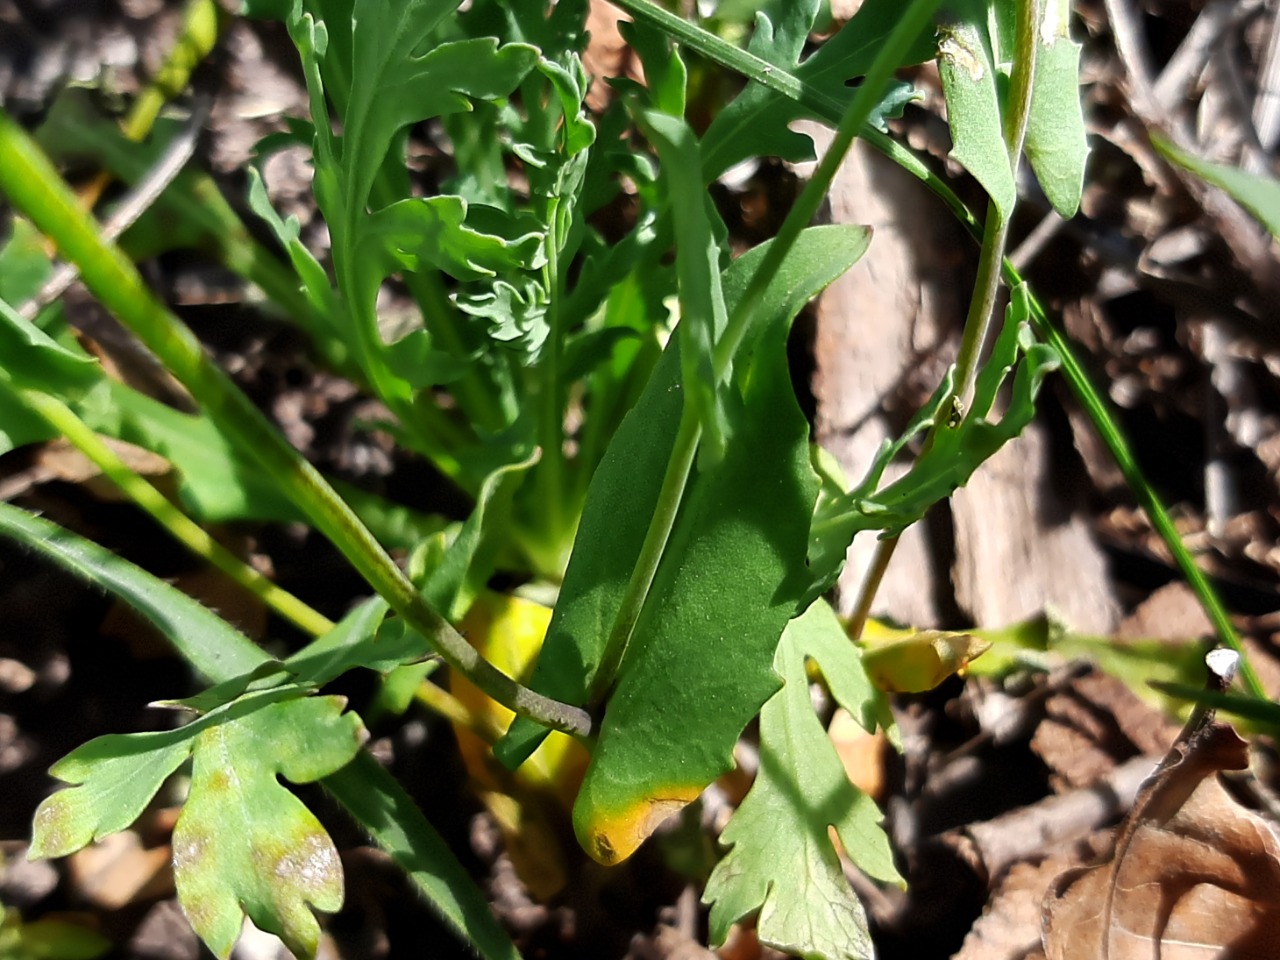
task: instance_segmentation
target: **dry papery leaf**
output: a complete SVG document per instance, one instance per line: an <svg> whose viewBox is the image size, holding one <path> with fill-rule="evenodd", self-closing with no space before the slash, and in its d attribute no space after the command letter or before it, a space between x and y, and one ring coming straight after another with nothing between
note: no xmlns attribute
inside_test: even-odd
<svg viewBox="0 0 1280 960"><path fill-rule="evenodd" d="M1219 782L1218 771L1244 769L1248 763L1247 745L1229 725L1210 719L1188 731L1142 787L1131 814L1120 829L1112 858L1100 865L1064 872L1051 887L1044 907L1043 940L1046 960L1273 960L1280 955L1280 843L1268 822L1233 799Z"/></svg>

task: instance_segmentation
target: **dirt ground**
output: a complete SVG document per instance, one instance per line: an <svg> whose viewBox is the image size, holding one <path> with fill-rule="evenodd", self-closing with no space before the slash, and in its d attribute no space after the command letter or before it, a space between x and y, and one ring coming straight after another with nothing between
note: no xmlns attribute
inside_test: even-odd
<svg viewBox="0 0 1280 960"><path fill-rule="evenodd" d="M1275 0L1080 0L1075 35L1085 43L1083 87L1092 151L1082 213L1063 223L1028 180L1011 242L1012 257L1075 342L1090 373L1109 396L1145 470L1230 609L1272 698L1280 683L1280 250L1240 208L1167 166L1149 146L1149 130L1175 131L1208 157L1280 175L1280 7ZM905 746L902 756L830 727L851 771L881 802L909 889L882 890L850 870L882 958L1004 960L1029 956L1039 939L1040 903L1053 876L1105 850L1142 777L1179 727L1123 681L1077 661L1008 684L973 676L894 703ZM45 770L72 748L99 734L154 729L164 721L147 703L193 692L190 674L151 631L107 597L0 541L0 902L30 920L55 914L101 931L115 945L109 957L181 960L206 955L177 908L168 858L175 798L157 804L135 828L61 862L25 862L33 809L54 785ZM945 629L1006 624L1053 609L1080 633L1187 646L1212 631L1064 383L1052 383L1035 426L906 539L884 584L878 615ZM820 439L851 471L927 397L957 343L976 253L930 194L871 154L857 152L841 173L825 216L877 225L873 270L835 285L796 330L793 366ZM527 958L709 957L700 882L679 871L660 836L624 866L608 870L569 850L570 882L549 904L535 902L516 873L493 820L469 788L450 724L422 710L372 726L372 749L406 785L475 876ZM167 255L145 265L148 278L298 446L328 473L421 510L465 516L468 506L423 465L364 427L369 401L317 365L297 332L261 315L239 280L193 256ZM7 111L34 126L65 82L95 83L117 100L131 96L168 47L179 6L159 0L0 0L0 96ZM211 603L245 630L289 649L302 638L193 562L130 507L60 468L56 446L0 456L4 497L92 538ZM289 39L277 25L235 21L195 78L189 99L210 109L195 156L242 212L248 150L284 114L306 106ZM341 849L349 894L343 910L325 921L324 957L469 956L414 896L406 880L316 789L302 791ZM339 617L368 590L324 539L297 528L242 526L219 535L328 617ZM775 230L805 171L769 160L715 191L736 243L750 246ZM976 205L979 191L952 162L935 70L914 74L925 95L894 130ZM305 170L281 167L271 184L276 206L316 231ZM1280 789L1274 743L1254 737L1255 793ZM722 788L669 831L720 823L734 791ZM773 955L743 929L717 955L729 960ZM105 323L86 293L71 291L69 312L87 330ZM274 940L247 937L235 954L244 960L282 955ZM871 548L852 557L840 597L847 610ZM354 678L339 685L358 712L374 693L372 682Z"/></svg>

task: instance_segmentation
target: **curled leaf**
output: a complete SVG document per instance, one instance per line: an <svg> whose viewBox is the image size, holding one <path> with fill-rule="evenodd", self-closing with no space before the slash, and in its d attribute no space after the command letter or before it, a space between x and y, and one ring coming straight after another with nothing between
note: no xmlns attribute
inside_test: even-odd
<svg viewBox="0 0 1280 960"><path fill-rule="evenodd" d="M1112 859L1100 865L1066 872L1055 881L1044 904L1043 943L1047 960L1176 960L1209 957L1261 960L1275 956L1280 939L1280 842L1269 823L1237 802L1224 789L1216 773L1248 766L1247 746L1227 723L1207 722L1179 742L1141 790L1132 812L1121 829Z"/></svg>
<svg viewBox="0 0 1280 960"><path fill-rule="evenodd" d="M916 693L933 689L951 675L964 672L969 663L990 649L991 643L969 633L938 630L908 630L879 638L864 635L863 662L868 675L877 687L885 692Z"/></svg>

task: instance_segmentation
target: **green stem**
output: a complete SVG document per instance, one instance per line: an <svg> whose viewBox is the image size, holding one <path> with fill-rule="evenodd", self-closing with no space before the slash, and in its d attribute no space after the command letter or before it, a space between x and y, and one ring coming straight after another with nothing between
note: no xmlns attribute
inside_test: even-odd
<svg viewBox="0 0 1280 960"><path fill-rule="evenodd" d="M734 311L714 352L714 374L718 381L726 375L737 348L752 323L763 291L768 287L801 231L810 223L857 132L866 124L886 85L910 45L929 22L940 0L913 0L874 59L862 83L839 122L835 136L817 169L793 206ZM669 538L696 455L703 429L686 401L652 520L607 640L593 695L599 696L612 681L621 664ZM643 0L627 0L619 5L657 24L661 29L684 36L711 36ZM771 70L764 62L746 55Z"/></svg>
<svg viewBox="0 0 1280 960"><path fill-rule="evenodd" d="M136 142L142 141L148 134L165 103L178 96L186 89L192 72L209 54L215 45L225 15L214 0L189 0L185 7L178 36L163 64L134 102L121 126L126 136Z"/></svg>
<svg viewBox="0 0 1280 960"><path fill-rule="evenodd" d="M765 86L804 106L835 124L844 113L839 100L807 84L790 73L678 16L647 0L614 0L615 5L625 10L638 20L652 24L682 45L717 63Z"/></svg>
<svg viewBox="0 0 1280 960"><path fill-rule="evenodd" d="M154 298L133 265L115 245L103 243L92 218L78 207L74 195L30 137L4 112L0 110L0 187L18 210L55 241L64 256L79 267L84 282L106 308L118 317L190 391L223 433L245 450L343 553L379 594L440 652L445 661L468 677L478 688L516 712L553 728L581 735L590 731L590 718L581 709L553 701L515 682L478 654L421 595L349 507L204 352L196 336Z"/></svg>
<svg viewBox="0 0 1280 960"><path fill-rule="evenodd" d="M838 124L832 142L770 245L727 324L724 335L716 346L715 371L718 378L723 377L742 339L754 320L764 292L773 281L779 268L803 229L809 225L818 211L847 152L879 101L883 91L911 45L930 23L940 0L913 0L901 16L886 41L880 48L848 108Z"/></svg>
<svg viewBox="0 0 1280 960"><path fill-rule="evenodd" d="M1012 210L1003 215L992 201L988 206L975 288L956 361L956 380L955 395L965 407L969 402L981 352L987 341L994 320L1001 273ZM1031 99L1037 50L1036 31L1039 18L1038 0L1021 0L1018 4L1015 52L1007 102L1002 124L1009 163L1016 183L1022 158L1022 151L1031 111Z"/></svg>
<svg viewBox="0 0 1280 960"><path fill-rule="evenodd" d="M1062 371L1073 393L1087 412L1138 501L1211 620L1222 643L1241 654L1240 671L1243 683L1255 697L1266 697L1228 615L1209 582L1186 549L1161 500L1143 476L1130 447L1102 395L1085 374L1065 336L1056 329L1035 297L1029 294L1033 322L1038 334L1055 348L1063 362ZM838 104L798 78L642 0L617 0L617 4L639 18L655 23L697 53L799 103L830 124L838 124L841 116ZM984 227L954 191L917 156L884 133L868 126L860 134L868 143L907 172L919 179L978 241L983 238ZM1007 260L1002 265L1007 284L1022 282L1017 271Z"/></svg>
<svg viewBox="0 0 1280 960"><path fill-rule="evenodd" d="M62 401L45 393L28 389L17 389L17 393L25 405L38 414L97 466L108 479L194 554L205 559L236 583L248 590L274 611L307 633L317 637L333 629L333 622L238 558L183 513L154 487L124 463L109 446Z"/></svg>
<svg viewBox="0 0 1280 960"><path fill-rule="evenodd" d="M977 274L957 356L953 401L961 411L970 403L981 354L989 338L996 312L1000 280L1012 211L1002 212L994 201L989 201L982 239ZM1029 119L1037 49L1036 34L1039 18L1039 0L1019 0L1013 68L1002 125L1009 164L1016 184ZM849 629L851 637L858 640L870 614L871 605L898 544L899 535L880 540L854 607ZM940 421L934 425L925 441L926 450L938 429L946 429L945 423Z"/></svg>
<svg viewBox="0 0 1280 960"><path fill-rule="evenodd" d="M1240 655L1239 672L1243 683L1251 695L1263 701L1268 698L1226 610L1208 580L1186 548L1173 521L1158 495L1145 478L1130 446L1102 393L1093 385L1065 336L1050 320L1039 303L1030 297L1031 318L1038 335L1051 345L1060 356L1062 372L1108 449L1134 495L1154 528L1164 541L1175 563L1189 584L1212 623L1222 643ZM1014 267L1006 262L1004 272L1009 284L1021 283L1022 279Z"/></svg>
<svg viewBox="0 0 1280 960"><path fill-rule="evenodd" d="M670 535L695 458L702 431L700 423L690 404L685 402L676 437L657 500L654 517L647 531L611 629L588 701L593 702L602 697L616 676L654 579L664 550Z"/></svg>
<svg viewBox="0 0 1280 960"><path fill-rule="evenodd" d="M547 319L549 330L544 346L544 358L539 367L540 411L539 426L541 458L536 468L539 510L537 543L527 543L525 547L538 555L531 557L544 575L562 576L565 564L564 513L566 494L564 444L564 389L562 368L564 340L560 262L563 215L565 208L560 197L548 200L545 252L544 282L548 296Z"/></svg>

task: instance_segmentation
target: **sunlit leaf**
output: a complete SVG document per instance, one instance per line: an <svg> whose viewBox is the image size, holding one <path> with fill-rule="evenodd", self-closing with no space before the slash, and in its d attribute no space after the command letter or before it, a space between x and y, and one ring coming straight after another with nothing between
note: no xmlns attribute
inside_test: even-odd
<svg viewBox="0 0 1280 960"><path fill-rule="evenodd" d="M657 365L640 399L621 424L593 478L574 549L549 631L531 683L535 689L566 702L584 705L597 691L597 674L606 641L653 513L680 417L678 340L673 339ZM775 324L790 318L814 294L861 256L870 236L862 227L824 227L805 231L767 292L758 315ZM517 766L546 735L545 728L518 718L494 751L505 764ZM727 308L733 308L766 250L760 246L732 263L724 279ZM788 381L787 394L763 419L784 418L789 432L808 439ZM764 487L762 477L749 464L737 463L736 468L749 471L735 497L749 498ZM686 638L690 646L714 617L708 612L697 631ZM712 593L711 603L729 602L708 583L698 589ZM703 651L722 668L728 663L709 646ZM762 507L757 496L745 516L753 516ZM737 584L742 578L730 571L723 586ZM699 608L687 611L688 617L700 618ZM677 543L686 550L685 535ZM776 374L770 382L780 389ZM768 656L760 666L768 671Z"/></svg>
<svg viewBox="0 0 1280 960"><path fill-rule="evenodd" d="M830 96L841 112L853 97L856 82L865 75L878 49L897 22L902 6L897 0L866 0L843 28L808 57L800 61L821 6L819 0L790 0L758 14L748 51ZM709 181L747 157L775 155L793 161L811 159L814 154L811 138L788 129L792 121L806 115L805 109L792 100L757 84L751 84L717 115L702 140L703 178ZM869 122L882 130L887 119L900 115L904 105L916 97L911 85L898 81L890 83ZM913 46L904 63L923 62L933 55L933 37L926 32Z"/></svg>
<svg viewBox="0 0 1280 960"><path fill-rule="evenodd" d="M197 933L218 956L229 957L247 914L257 927L277 934L295 954L314 956L320 928L310 908L333 912L341 906L344 888L340 860L331 839L307 808L275 779L278 774L295 783L312 783L346 765L357 754L364 729L356 715L343 712L345 700L338 697L311 697L270 704L229 722L207 725L193 741L193 771L190 793L173 832L174 874L180 903Z"/></svg>
<svg viewBox="0 0 1280 960"><path fill-rule="evenodd" d="M940 29L938 65L947 105L947 115L953 143L951 155L980 182L1004 217L1011 215L1017 196L1012 167L1002 125L1002 105L991 37L987 31L985 5L969 3L957 8L964 17L943 24Z"/></svg>
<svg viewBox="0 0 1280 960"><path fill-rule="evenodd" d="M1280 180L1225 165L1204 160L1181 149L1165 138L1153 135L1152 142L1163 155L1210 183L1221 188L1257 218L1274 238L1280 239Z"/></svg>
<svg viewBox="0 0 1280 960"><path fill-rule="evenodd" d="M871 732L873 717L885 715L885 705L861 668L857 651L825 601L816 601L804 615L790 622L775 653L774 668L785 684L762 708L760 722L760 764L754 785L723 832L720 841L731 848L708 880L703 900L711 904L710 940L722 944L731 924L758 910L757 934L764 943L793 955L824 960L851 960L875 956L862 906L848 884L828 829L833 828L849 858L869 875L886 882L901 882L875 803L849 781L832 743L814 713L805 668L806 658L816 660L838 701Z"/></svg>

